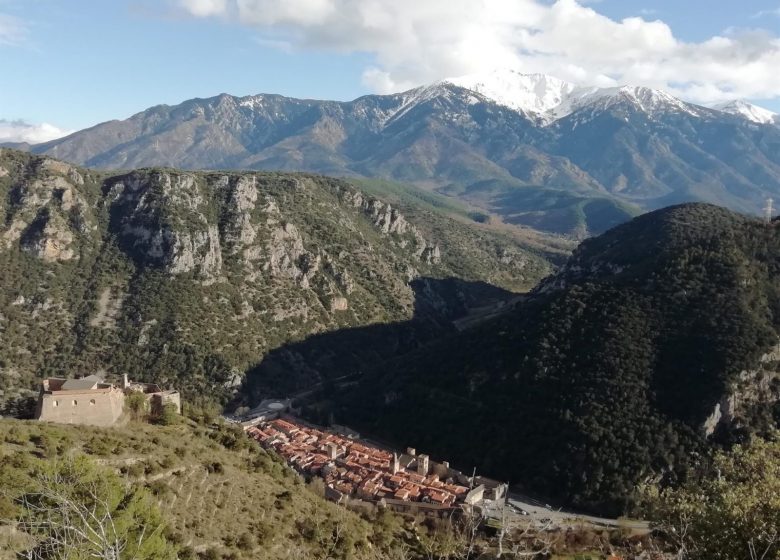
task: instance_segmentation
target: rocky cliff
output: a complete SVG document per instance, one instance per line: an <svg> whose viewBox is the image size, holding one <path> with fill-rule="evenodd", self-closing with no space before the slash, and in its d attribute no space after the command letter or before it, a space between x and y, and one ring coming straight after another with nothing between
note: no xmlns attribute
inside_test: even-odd
<svg viewBox="0 0 780 560"><path fill-rule="evenodd" d="M514 291L527 288L551 269L546 260L511 237L493 233L443 216L418 211L415 222L391 204L366 194L344 181L303 174L205 172L182 172L171 169L148 169L119 173L94 172L49 158L3 149L0 153L0 270L0 386L8 400L43 374L71 375L99 371L114 375L124 373L178 385L189 395L228 396L241 379L245 369L260 361L269 351L312 334L365 325L410 320L419 306L410 283L422 277L488 281Z"/></svg>
<svg viewBox="0 0 780 560"><path fill-rule="evenodd" d="M33 151L95 167L127 168L159 164L194 169L222 168L302 170L329 174L394 179L452 195L502 217L504 221L582 238L606 231L640 212L688 201L706 201L757 214L767 197L780 197L780 128L772 124L761 124L739 115L689 104L658 91L630 87L584 92L580 99L549 96L561 104L552 114L518 106L518 100L537 96L536 78L509 73L502 77L519 88L501 96L469 80L442 82L391 95L371 95L345 102L292 99L276 95L237 97L225 94L207 99L192 99L175 106L155 106L122 121L112 120L48 143L32 146Z"/></svg>

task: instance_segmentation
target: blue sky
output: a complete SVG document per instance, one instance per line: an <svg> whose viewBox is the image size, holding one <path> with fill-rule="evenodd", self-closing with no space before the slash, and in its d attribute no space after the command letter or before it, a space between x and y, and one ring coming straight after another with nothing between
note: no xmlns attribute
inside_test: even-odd
<svg viewBox="0 0 780 560"><path fill-rule="evenodd" d="M174 104L193 97L207 97L223 92L239 95L270 92L299 97L350 99L366 93L390 91L455 74L478 70L483 61L507 60L530 71L545 70L542 59L566 79L579 76L595 84L629 77L663 87L679 83L690 70L679 48L655 52L655 43L669 41L665 29L648 25L634 33L645 37L640 45L633 45L631 31L616 22L634 16L665 22L678 43L702 44L717 35L734 36L746 58L732 61L735 73L759 56L763 61L748 78L729 77L729 67L714 69L697 80L702 83L674 91L700 103L712 96L714 86L755 100L780 112L780 87L762 78L762 68L770 68L778 47L773 42L780 34L780 0L748 0L736 3L713 0L605 0L576 3L566 0L553 11L545 11L556 2L537 0L517 0L518 11L510 27L489 17L476 28L437 0L417 0L385 14L366 30L347 15L349 0L286 0L286 6L271 6L283 0L256 0L263 13L239 10L233 0L0 0L0 119L45 123L70 131L114 118L123 118L158 103ZM593 57L578 54L605 32L614 33L616 50L637 49L630 70L623 71L624 59L612 57L594 42ZM585 34L559 53L556 41L566 43L579 17L588 17L589 9L606 18L593 19L593 38ZM529 46L515 41L530 25L543 30ZM644 49L651 51L655 66L636 69ZM324 2L343 3L335 12L317 12ZM540 6L533 23L525 24L523 18L535 4ZM715 55L701 47L702 67ZM301 13L289 13L289 3L297 3ZM452 4L476 4L479 0L455 0ZM529 50L542 51L544 57L521 54ZM514 5L505 1L500 8L511 11ZM407 18L414 24L402 34Z"/></svg>

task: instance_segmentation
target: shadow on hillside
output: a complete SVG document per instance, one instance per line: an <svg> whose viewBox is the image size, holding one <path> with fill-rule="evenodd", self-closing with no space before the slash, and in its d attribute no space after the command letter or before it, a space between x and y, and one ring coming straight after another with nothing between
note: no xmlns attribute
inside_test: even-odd
<svg viewBox="0 0 780 560"><path fill-rule="evenodd" d="M518 295L483 282L470 282L454 278L438 279L424 277L414 280L410 284L414 293L414 316L408 321L345 329L314 335L300 342L283 345L267 354L263 360L248 370L240 394L243 403L253 405L263 398L288 396L314 388L328 389L356 378L389 360L415 350L441 337L455 332L454 321L479 311L494 310L506 305Z"/></svg>

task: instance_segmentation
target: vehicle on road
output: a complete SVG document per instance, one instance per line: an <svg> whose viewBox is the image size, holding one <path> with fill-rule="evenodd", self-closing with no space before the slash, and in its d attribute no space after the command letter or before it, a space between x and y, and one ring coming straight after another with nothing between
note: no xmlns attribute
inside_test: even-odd
<svg viewBox="0 0 780 560"><path fill-rule="evenodd" d="M530 514L525 510L524 509L513 504L509 504L510 510L515 513L520 515L527 516Z"/></svg>

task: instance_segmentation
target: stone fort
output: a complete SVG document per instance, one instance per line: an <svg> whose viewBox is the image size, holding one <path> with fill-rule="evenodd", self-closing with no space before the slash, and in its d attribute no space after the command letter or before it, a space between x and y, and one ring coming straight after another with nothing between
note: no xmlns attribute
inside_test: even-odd
<svg viewBox="0 0 780 560"><path fill-rule="evenodd" d="M126 396L133 393L140 393L146 397L149 410L154 414L159 414L167 403L175 405L177 413L181 413L181 401L179 392L175 390L162 390L157 384L131 382L125 374L121 386L106 382L95 374L76 379L58 378L47 378L42 381L35 417L39 420L67 424L79 424L99 426L110 426L115 424L123 414Z"/></svg>

